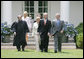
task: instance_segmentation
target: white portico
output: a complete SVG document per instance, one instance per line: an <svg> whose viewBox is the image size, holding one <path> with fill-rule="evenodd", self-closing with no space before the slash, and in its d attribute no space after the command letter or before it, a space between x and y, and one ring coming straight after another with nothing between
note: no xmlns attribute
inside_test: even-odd
<svg viewBox="0 0 84 59"><path fill-rule="evenodd" d="M6 22L10 25L15 21L17 21L17 15L21 14L22 15L24 14L22 13L26 10L28 13L28 14L32 15L32 17L35 21L37 13L40 13L42 17L42 13L47 12L48 14L48 16L49 20L53 21L51 20L55 19L55 17L56 13L60 13L61 15L61 20L67 21L68 22L72 24L74 24L75 28L80 22L83 22L83 1L1 1L1 22ZM35 48L35 42L34 40L36 40L32 38L34 37L30 37L28 40L28 44L31 44L26 48L30 49L28 48L33 49ZM75 43L65 43L62 45L66 45L61 47L65 49L66 48L70 49L75 48L76 48ZM52 45L48 47L51 49L53 48L54 50L54 41L52 39L48 42L53 43L53 44L50 44ZM8 44L3 44L3 43L1 44L6 46ZM30 46L33 44L34 46ZM32 42L33 40L34 42ZM8 46L7 48L9 48ZM67 46L68 45L70 46Z"/></svg>
<svg viewBox="0 0 84 59"><path fill-rule="evenodd" d="M68 1L61 1L60 3L60 7L61 19L62 20L66 22L69 22L69 14L70 10L69 12L70 6L69 7L70 2Z"/></svg>
<svg viewBox="0 0 84 59"><path fill-rule="evenodd" d="M42 13L47 12L48 12L48 17L51 21L55 18L55 14L58 13L62 14L61 15L61 20L68 21L70 23L74 24L76 26L81 22L83 22L83 1L1 1L1 22L5 22L5 21L9 24L11 25L13 22L17 20L17 15L19 14L23 14L23 13L25 10L28 11L29 14L31 14L33 19L35 20L37 13L40 13L42 16Z"/></svg>
<svg viewBox="0 0 84 59"><path fill-rule="evenodd" d="M1 8L1 22L7 22L10 26L12 23L12 1L4 1L0 4L2 5Z"/></svg>

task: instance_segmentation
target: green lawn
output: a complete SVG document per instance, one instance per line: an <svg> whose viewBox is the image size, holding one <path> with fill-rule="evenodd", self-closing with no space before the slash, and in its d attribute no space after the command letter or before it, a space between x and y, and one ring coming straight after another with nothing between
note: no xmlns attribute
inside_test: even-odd
<svg viewBox="0 0 84 59"><path fill-rule="evenodd" d="M54 53L54 50L49 50L49 52L48 53L42 52L37 52L36 50L32 50L26 49L24 53L23 51L18 52L17 50L11 49L13 50L9 49L1 49L1 58L83 58L83 49L63 49L61 53L60 52L56 53Z"/></svg>

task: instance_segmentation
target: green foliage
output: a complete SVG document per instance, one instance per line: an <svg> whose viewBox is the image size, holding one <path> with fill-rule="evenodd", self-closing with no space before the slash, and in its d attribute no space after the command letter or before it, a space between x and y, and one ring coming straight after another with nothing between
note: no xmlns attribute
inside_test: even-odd
<svg viewBox="0 0 84 59"><path fill-rule="evenodd" d="M79 35L75 38L77 38L77 42L76 42L78 47L81 48L83 48L83 33L79 33L81 34L77 34Z"/></svg>
<svg viewBox="0 0 84 59"><path fill-rule="evenodd" d="M76 29L78 32L78 36L76 37L76 41L77 45L79 48L83 48L83 23L80 23L76 28Z"/></svg>
<svg viewBox="0 0 84 59"><path fill-rule="evenodd" d="M76 29L75 29L73 24L71 24L65 23L64 26L64 34L69 37L73 37L78 34Z"/></svg>
<svg viewBox="0 0 84 59"><path fill-rule="evenodd" d="M12 29L7 25L7 22L3 22L5 23L1 23L1 39L5 39L5 36L9 36L14 33L10 30Z"/></svg>
<svg viewBox="0 0 84 59"><path fill-rule="evenodd" d="M77 33L82 33L83 31L83 23L80 23L76 28L76 30L79 32Z"/></svg>
<svg viewBox="0 0 84 59"><path fill-rule="evenodd" d="M13 31L12 33L11 29L7 24L7 22L3 23L1 23L1 35L3 35L4 36L13 34Z"/></svg>

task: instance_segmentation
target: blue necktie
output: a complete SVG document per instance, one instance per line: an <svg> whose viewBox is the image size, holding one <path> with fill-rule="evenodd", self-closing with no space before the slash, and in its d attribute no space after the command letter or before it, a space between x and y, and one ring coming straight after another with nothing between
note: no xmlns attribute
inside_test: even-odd
<svg viewBox="0 0 84 59"><path fill-rule="evenodd" d="M57 25L59 28L60 22L60 20L57 20Z"/></svg>

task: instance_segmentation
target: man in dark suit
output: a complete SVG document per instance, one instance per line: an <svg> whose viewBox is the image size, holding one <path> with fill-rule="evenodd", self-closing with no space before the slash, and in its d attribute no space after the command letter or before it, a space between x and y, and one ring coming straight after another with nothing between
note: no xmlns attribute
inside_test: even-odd
<svg viewBox="0 0 84 59"><path fill-rule="evenodd" d="M47 13L43 13L43 17L45 17L41 20L40 21L38 29L38 31L40 35L41 40L41 44L40 47L42 53L43 51L48 52L48 48L49 38L51 25L51 21L48 20L48 14Z"/></svg>
<svg viewBox="0 0 84 59"><path fill-rule="evenodd" d="M14 28L14 32L15 38L14 36L13 46L16 46L19 52L21 49L21 45L22 47L22 51L24 51L24 49L27 44L26 39L25 38L29 31L27 24L25 21L22 21L22 16L20 15L18 15L18 21L15 25Z"/></svg>
<svg viewBox="0 0 84 59"><path fill-rule="evenodd" d="M52 21L52 28L51 26L52 31L51 32L53 37L54 35L54 39L55 45L54 43L55 49L55 53L57 53L57 48L60 53L61 51L61 43L63 34L64 28L64 21L61 21L60 18L60 14L58 12L56 15L56 19Z"/></svg>

